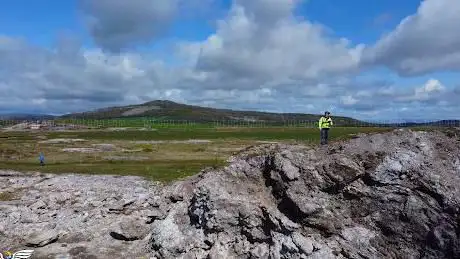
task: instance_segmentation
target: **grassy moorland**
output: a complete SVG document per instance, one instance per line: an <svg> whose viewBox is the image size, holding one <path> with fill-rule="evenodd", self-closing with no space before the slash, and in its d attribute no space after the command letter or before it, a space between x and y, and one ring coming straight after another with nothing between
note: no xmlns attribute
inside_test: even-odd
<svg viewBox="0 0 460 259"><path fill-rule="evenodd" d="M106 140L177 140L200 139L205 139L214 140L218 139L227 140L259 140L257 141L271 140L288 141L286 140L298 141L315 142L319 141L319 130L315 128L287 127L253 128L241 127L216 127L214 128L163 128L152 130L135 130L113 131L98 130L84 131L52 132L45 134L49 138L56 138L69 137L93 139ZM391 130L388 128L354 127L340 127L330 131L330 135L331 139L343 138L357 133L378 132Z"/></svg>
<svg viewBox="0 0 460 259"><path fill-rule="evenodd" d="M161 128L153 130L128 130L120 131L98 130L72 131L26 132L0 132L0 169L10 169L22 171L38 171L54 173L77 173L100 174L137 175L153 180L168 181L192 175L207 167L218 167L224 165L228 157L251 145L258 145L261 141L298 142L314 145L319 142L319 130L315 128L283 127L261 128L228 128ZM387 131L391 128L349 127L341 127L332 130L330 136L332 141L345 139L355 134ZM43 167L39 166L38 159L39 152L44 152L47 164Z"/></svg>
<svg viewBox="0 0 460 259"><path fill-rule="evenodd" d="M94 128L104 129L105 128L179 128L177 129L189 128L193 129L200 128L212 128L221 127L226 128L233 127L262 128L285 127L317 128L317 120L288 120L290 119L275 121L252 121L230 120L221 120L202 122L195 122L184 120L176 120L160 119L156 120L151 118L115 118L113 119L54 119L55 123L60 124L65 124L82 125ZM346 127L346 126L369 127L377 127L377 125L365 122L351 122L345 119L336 119L335 121L337 126Z"/></svg>

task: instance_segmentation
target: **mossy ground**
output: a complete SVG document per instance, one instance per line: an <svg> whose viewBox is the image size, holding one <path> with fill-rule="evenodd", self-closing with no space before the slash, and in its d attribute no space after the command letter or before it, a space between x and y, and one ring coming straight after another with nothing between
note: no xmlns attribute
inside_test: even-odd
<svg viewBox="0 0 460 259"><path fill-rule="evenodd" d="M169 181L192 175L207 167L219 167L224 165L227 158L249 146L258 144L262 141L299 142L314 145L319 142L319 130L315 128L283 127L274 127L270 128L165 128L153 130L135 130L117 131L99 130L48 132L0 132L0 169L9 169L23 171L37 171L55 173L78 173L99 174L138 175L154 180ZM342 140L358 133L383 132L391 129L388 128L349 127L332 129L330 135L331 141ZM91 152L64 152L64 148L95 148L94 144L114 144L114 150ZM45 140L58 139L81 139L86 140L80 142L50 143ZM38 157L40 152L44 152L47 165L40 167ZM207 140L196 143L186 140L198 140Z"/></svg>

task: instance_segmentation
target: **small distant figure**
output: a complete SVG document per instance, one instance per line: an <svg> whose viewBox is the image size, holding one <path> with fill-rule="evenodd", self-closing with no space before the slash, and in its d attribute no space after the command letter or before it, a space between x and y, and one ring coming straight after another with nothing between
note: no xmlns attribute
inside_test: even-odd
<svg viewBox="0 0 460 259"><path fill-rule="evenodd" d="M40 152L39 157L40 165L43 166L45 165L45 158L43 152Z"/></svg>
<svg viewBox="0 0 460 259"><path fill-rule="evenodd" d="M329 130L330 128L333 124L332 119L330 116L330 112L326 111L324 115L324 116L321 117L319 121L319 125L321 141L321 145L325 145L328 144L328 140Z"/></svg>

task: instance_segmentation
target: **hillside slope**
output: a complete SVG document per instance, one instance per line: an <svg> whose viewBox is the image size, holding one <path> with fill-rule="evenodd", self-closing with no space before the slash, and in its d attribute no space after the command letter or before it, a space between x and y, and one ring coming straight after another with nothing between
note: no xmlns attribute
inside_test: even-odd
<svg viewBox="0 0 460 259"><path fill-rule="evenodd" d="M44 114L28 114L24 113L26 114L0 114L0 120L15 120L19 121L26 120L30 121L37 120L51 120L55 118L56 116Z"/></svg>
<svg viewBox="0 0 460 259"><path fill-rule="evenodd" d="M169 101L158 100L138 105L123 106L117 107L110 107L87 112L63 115L62 118L89 119L104 119L123 118L146 117L161 120L167 120L203 122L226 121L266 122L267 123L283 123L287 121L297 121L314 122L318 121L321 115L290 113L281 114L277 113L260 112L252 111L238 111L226 109L219 109L182 104ZM347 117L333 117L337 125L342 125L346 124L353 125L364 124L364 122Z"/></svg>

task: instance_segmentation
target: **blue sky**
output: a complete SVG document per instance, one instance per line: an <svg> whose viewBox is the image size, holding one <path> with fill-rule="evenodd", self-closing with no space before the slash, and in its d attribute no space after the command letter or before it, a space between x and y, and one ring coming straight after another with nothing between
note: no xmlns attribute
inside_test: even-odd
<svg viewBox="0 0 460 259"><path fill-rule="evenodd" d="M291 112L320 113L327 109L336 114L376 120L459 118L460 82L460 37L455 28L460 22L460 2L453 0L408 0L404 1L324 0L188 0L99 0L37 1L5 0L0 9L0 71L0 89L5 93L0 100L0 112L34 112L58 114L82 111L108 106L140 103L155 99L168 99L185 103L225 108Z"/></svg>
<svg viewBox="0 0 460 259"><path fill-rule="evenodd" d="M384 1L380 0L370 2L365 0L342 1L338 0L312 0L303 5L299 9L298 14L312 21L323 24L334 30L334 33L340 37L346 37L357 43L371 43L376 41L384 32L389 31L398 25L399 21L403 18L414 13L419 5L421 0L409 0L405 1L391 0Z"/></svg>
<svg viewBox="0 0 460 259"><path fill-rule="evenodd" d="M25 38L32 43L47 46L52 45L58 34L66 31L74 33L78 35L83 35L87 34L82 23L78 19L78 15L77 2L73 0L63 1L42 0L38 1L17 0L13 1L8 0L3 2L0 11L0 29L1 33L8 36Z"/></svg>
<svg viewBox="0 0 460 259"><path fill-rule="evenodd" d="M421 1L417 0L398 1L394 0L380 1L371 4L364 0L355 0L346 2L338 0L311 0L300 5L296 10L295 14L314 22L322 24L330 28L340 37L346 37L357 43L371 43L376 41L385 31L389 31L395 27L401 19L415 12ZM91 37L85 29L79 8L79 2L75 0L62 1L46 0L35 1L19 0L14 1L8 0L2 3L3 7L0 11L0 29L3 34L27 38L34 43L46 46L52 45L55 39L59 33L73 33L83 40L86 46L93 46ZM177 19L174 24L170 33L171 37L192 40L203 40L214 31L212 22L206 17L199 17L195 19ZM216 16L220 18L225 14L225 10L231 7L231 0L223 0L215 2L212 7L219 7Z"/></svg>

